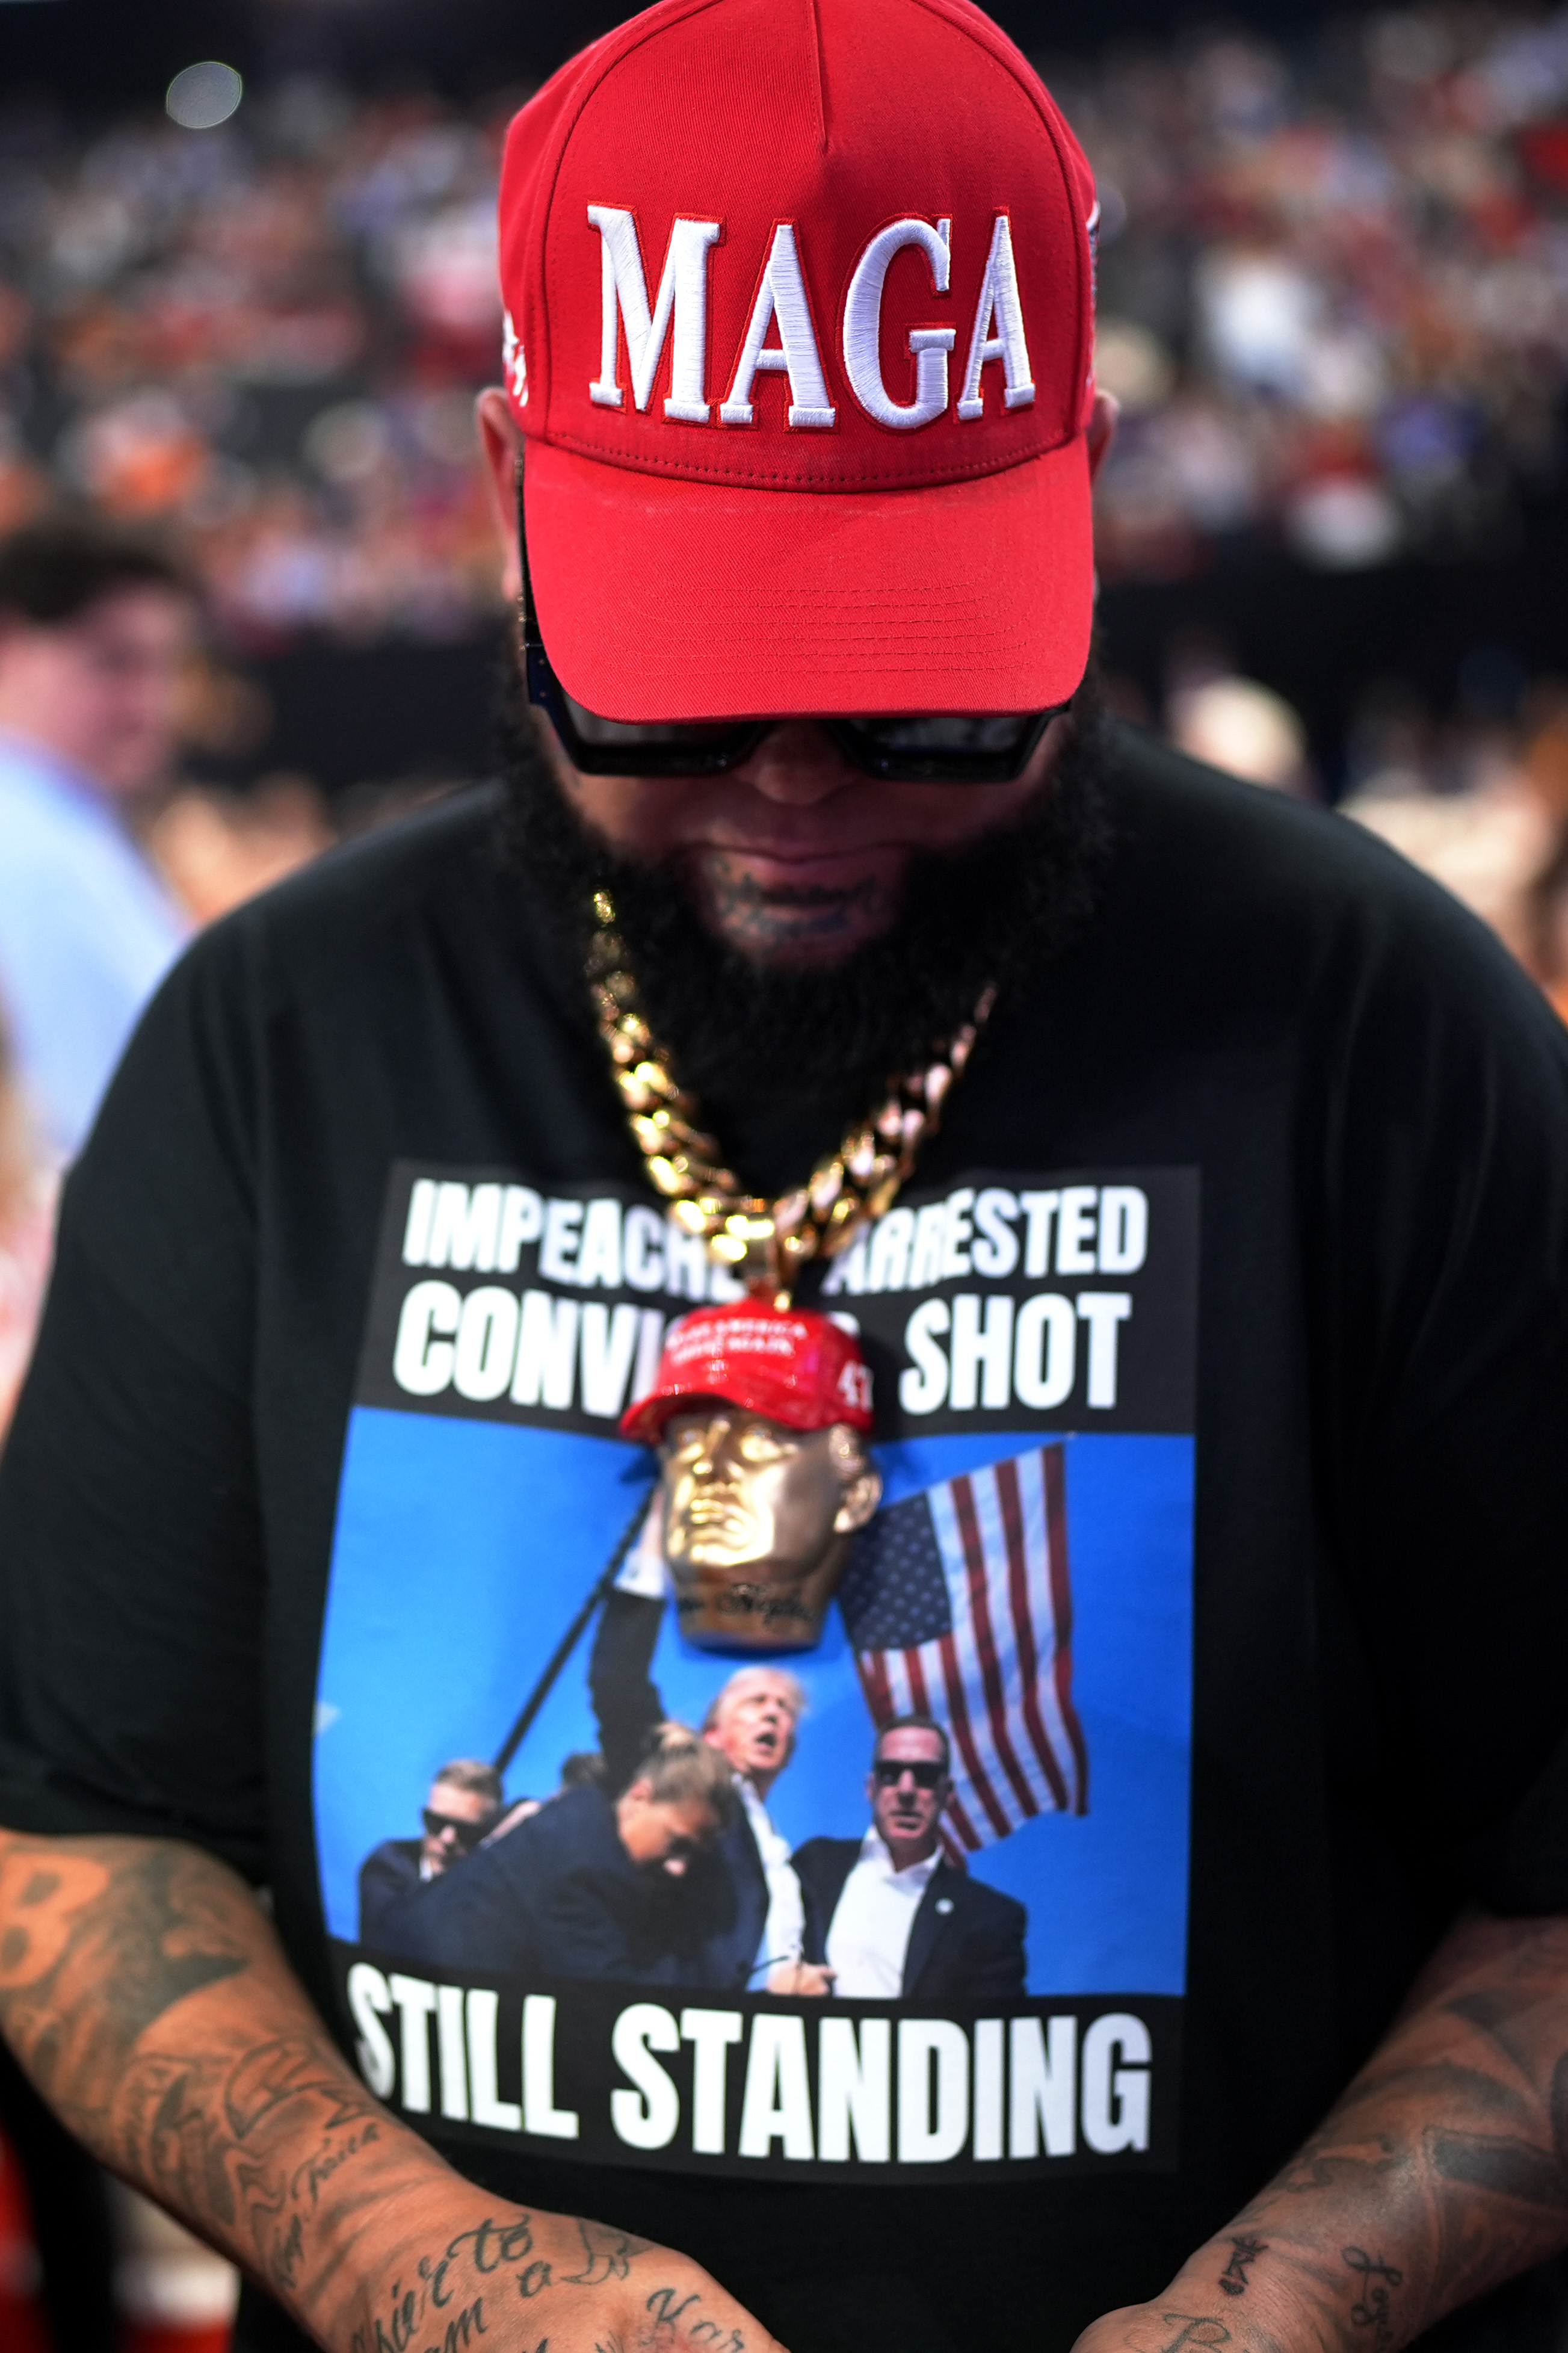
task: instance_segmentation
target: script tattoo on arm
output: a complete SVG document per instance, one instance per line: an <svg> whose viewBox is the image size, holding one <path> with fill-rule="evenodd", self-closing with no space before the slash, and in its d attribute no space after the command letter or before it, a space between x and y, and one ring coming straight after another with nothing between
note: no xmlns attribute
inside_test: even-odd
<svg viewBox="0 0 1568 2353"><path fill-rule="evenodd" d="M1247 2290L1248 2267L1268 2251L1265 2242L1254 2235L1232 2235L1230 2259L1217 2283L1225 2294L1232 2297L1240 2297Z"/></svg>
<svg viewBox="0 0 1568 2353"><path fill-rule="evenodd" d="M179 1842L118 1838L44 1840L0 1831L0 2028L47 2100L103 2161L158 2200L258 2279L332 2353L777 2353L776 2348L698 2266L607 2223L496 2206L367 2094L317 2018L254 1897L225 1865Z"/></svg>
<svg viewBox="0 0 1568 2353"><path fill-rule="evenodd" d="M344 2177L396 2130L352 2074L289 1975L266 1919L241 1881L208 1857L173 1842L110 1838L52 1841L0 1834L0 2030L61 2118L111 2168L135 2181L281 2295L300 2287L312 2221L329 2190L341 2206Z"/></svg>
<svg viewBox="0 0 1568 2353"><path fill-rule="evenodd" d="M1439 1947L1380 2048L1309 2142L1202 2257L1184 2267L1171 2291L1215 2274L1227 2298L1246 2297L1286 2343L1396 2353L1458 2306L1568 2246L1568 1919L1504 1920L1476 1917L1457 1927Z"/></svg>

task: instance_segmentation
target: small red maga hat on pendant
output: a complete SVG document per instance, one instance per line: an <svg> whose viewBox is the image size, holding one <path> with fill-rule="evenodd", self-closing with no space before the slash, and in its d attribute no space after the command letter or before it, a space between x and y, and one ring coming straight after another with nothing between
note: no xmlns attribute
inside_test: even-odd
<svg viewBox="0 0 1568 2353"><path fill-rule="evenodd" d="M679 1320L668 1336L654 1388L627 1409L620 1425L624 1437L657 1444L669 1418L702 1399L726 1402L806 1433L843 1423L866 1435L872 1430L871 1377L855 1335L821 1312L775 1307L758 1299L700 1310Z"/></svg>

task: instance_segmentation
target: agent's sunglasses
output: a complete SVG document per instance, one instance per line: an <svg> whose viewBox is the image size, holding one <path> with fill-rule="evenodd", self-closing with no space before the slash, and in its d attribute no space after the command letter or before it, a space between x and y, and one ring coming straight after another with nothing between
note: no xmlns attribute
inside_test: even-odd
<svg viewBox="0 0 1568 2353"><path fill-rule="evenodd" d="M734 722L625 723L605 719L570 697L552 667L542 638L532 601L520 485L518 524L521 586L520 618L529 702L546 712L570 761L583 774L655 777L717 775L734 768L750 757L779 721L771 719ZM847 761L860 772L879 781L977 785L1011 783L1022 775L1050 722L1071 706L1064 703L1037 713L919 715L904 717L823 716L817 720Z"/></svg>
<svg viewBox="0 0 1568 2353"><path fill-rule="evenodd" d="M426 1832L432 1837L438 1837L447 1831L452 1832L456 1842L464 1852L470 1852L479 1845L489 1831L493 1817L488 1817L478 1821L472 1821L447 1817L426 1806L422 1810L422 1820Z"/></svg>
<svg viewBox="0 0 1568 2353"><path fill-rule="evenodd" d="M929 1791L937 1788L946 1778L945 1767L934 1761L878 1760L872 1768L878 1788L886 1789L896 1787L906 1775L910 1776L919 1788Z"/></svg>

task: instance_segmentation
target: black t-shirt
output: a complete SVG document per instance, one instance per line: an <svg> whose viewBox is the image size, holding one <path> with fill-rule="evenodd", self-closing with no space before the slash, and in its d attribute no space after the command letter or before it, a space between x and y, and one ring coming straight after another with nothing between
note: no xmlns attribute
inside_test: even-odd
<svg viewBox="0 0 1568 2353"><path fill-rule="evenodd" d="M1091 925L994 1018L904 1198L826 1278L822 1304L857 1320L875 1377L883 1507L854 1550L822 1650L792 1662L809 1702L785 1768L741 1788L735 1823L672 1894L622 1850L613 1795L570 1760L667 1713L697 1722L735 1662L686 1646L667 1606L654 1518L562 1667L507 1775L507 1796L544 1801L523 1829L422 1882L409 1844L438 1767L493 1756L647 1491L652 1461L615 1434L673 1315L725 1288L646 1190L584 1004L536 943L482 790L331 858L199 941L145 1018L65 1196L58 1272L0 1483L0 1818L28 1831L153 1832L194 1840L268 1886L298 1972L378 2091L498 2194L595 2213L688 2249L803 2353L929 2353L1005 2328L1054 2353L1097 2311L1152 2293L1324 2112L1458 1906L1530 1912L1568 1906L1568 1816L1551 1767L1568 1715L1568 1046L1544 1006L1478 924L1350 825L1239 788L1117 730L1108 792L1116 844ZM948 1727L956 1782L939 1856L897 1879L866 1831L872 1724L915 1705ZM767 1992L777 1944L840 1962L840 1989L815 2002ZM795 1175L835 1138L838 1109L795 1110ZM279 2314L247 2304L242 2344L297 2343ZM1510 2346L1549 2322L1527 2286L1511 2306ZM361 1870L387 1881L361 1941Z"/></svg>

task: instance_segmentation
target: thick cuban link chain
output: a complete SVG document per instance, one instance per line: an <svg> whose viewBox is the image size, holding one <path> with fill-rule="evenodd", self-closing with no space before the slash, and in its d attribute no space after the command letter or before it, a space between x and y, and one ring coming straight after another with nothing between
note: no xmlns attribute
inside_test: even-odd
<svg viewBox="0 0 1568 2353"><path fill-rule="evenodd" d="M936 1131L947 1094L963 1070L995 998L987 987L968 1022L926 1068L890 1081L882 1105L817 1164L805 1185L773 1200L747 1194L723 1161L721 1146L702 1126L700 1104L677 1082L668 1052L652 1033L609 895L600 891L592 902L597 928L586 965L596 1022L650 1182L669 1202L673 1219L748 1285L786 1304L806 1262L841 1253L867 1223L883 1215L911 1172L921 1145Z"/></svg>

